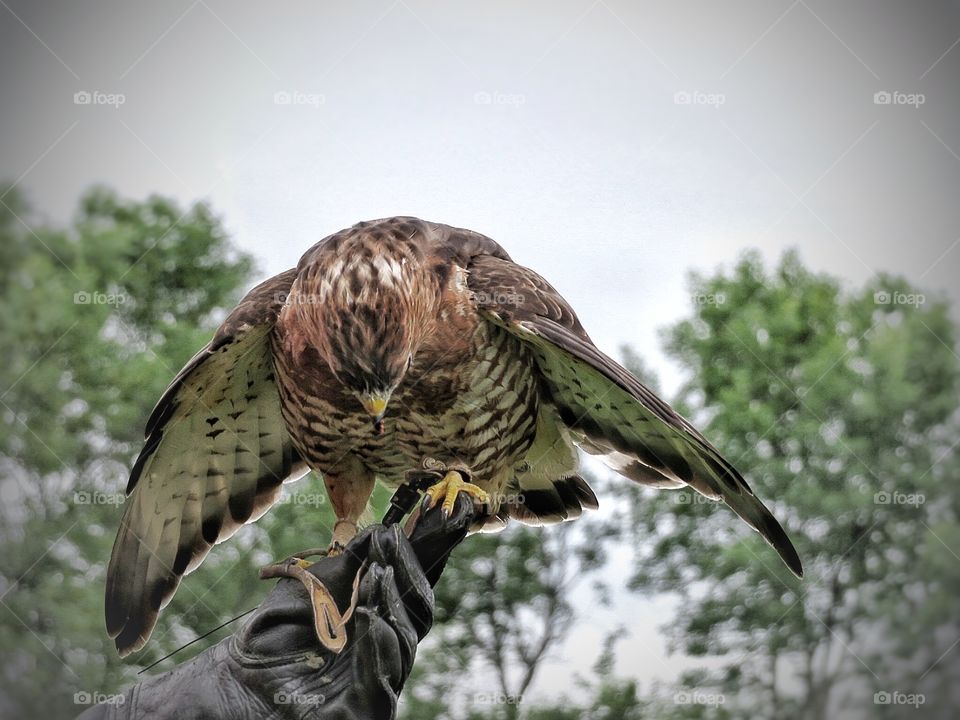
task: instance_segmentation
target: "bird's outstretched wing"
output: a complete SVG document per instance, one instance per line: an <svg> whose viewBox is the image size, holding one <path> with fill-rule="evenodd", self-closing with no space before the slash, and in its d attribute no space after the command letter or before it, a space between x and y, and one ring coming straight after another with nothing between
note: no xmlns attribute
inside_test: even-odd
<svg viewBox="0 0 960 720"><path fill-rule="evenodd" d="M583 450L600 456L621 474L643 484L668 488L690 487L709 498L723 502L767 540L796 575L803 575L800 558L782 527L752 491L738 471L692 425L629 372L595 347L567 302L551 285L531 270L492 255L476 255L468 266L468 284L480 313L490 321L515 335L531 348L543 380L564 423Z"/></svg>
<svg viewBox="0 0 960 720"><path fill-rule="evenodd" d="M210 342L188 362L161 397L146 425L146 444L132 469L122 521L112 552L107 575L105 606L106 627L122 656L141 648L151 633L161 608L171 599L183 575L197 567L214 544L227 538L243 524L260 516L278 499L282 482L307 472L294 449L282 418L272 362L269 334L296 274L292 269L255 287L232 312Z"/></svg>

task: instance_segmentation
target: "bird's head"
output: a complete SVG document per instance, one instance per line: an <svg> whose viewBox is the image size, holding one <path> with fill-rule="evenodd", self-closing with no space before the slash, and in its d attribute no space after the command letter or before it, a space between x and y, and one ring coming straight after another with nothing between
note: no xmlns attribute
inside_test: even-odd
<svg viewBox="0 0 960 720"><path fill-rule="evenodd" d="M432 326L436 289L416 263L403 255L389 254L389 248L377 247L373 253L355 252L345 257L343 253L328 263L318 263L314 270L301 277L299 291L313 300L299 308L299 325L306 330L304 337L306 343L313 346L345 390L351 394L370 417L375 431L381 433L391 397L413 364L419 347Z"/></svg>
<svg viewBox="0 0 960 720"><path fill-rule="evenodd" d="M347 391L351 393L369 416L377 433L383 433L383 420L393 393L403 380L414 360L419 343L416 337L398 324L383 322L382 318L376 318L371 314L360 312L366 319L354 318L346 324L331 328L331 333L335 336L329 345L325 358L332 371Z"/></svg>

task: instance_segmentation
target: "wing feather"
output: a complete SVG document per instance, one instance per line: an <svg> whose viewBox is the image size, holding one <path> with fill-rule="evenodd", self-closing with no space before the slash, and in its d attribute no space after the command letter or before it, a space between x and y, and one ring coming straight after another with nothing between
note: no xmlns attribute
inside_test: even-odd
<svg viewBox="0 0 960 720"><path fill-rule="evenodd" d="M254 288L224 322L209 344L191 359L166 390L147 422L147 441L132 470L125 509L108 568L105 607L107 629L122 656L142 647L151 633L161 609L171 599L183 575L197 567L215 543L223 541L246 522L259 516L278 498L282 482L301 476L307 470L294 449L281 416L279 395L275 384L269 337L278 312L296 273L290 270Z"/></svg>
<svg viewBox="0 0 960 720"><path fill-rule="evenodd" d="M499 257L479 255L468 265L468 284L479 312L492 323L520 338L532 349L541 377L564 424L582 449L602 456L618 472L642 484L671 488L688 486L711 499L723 501L771 544L794 574L802 575L802 565L794 547L778 522L752 491L742 476L699 431L641 382L595 346L567 302L545 280L532 271Z"/></svg>

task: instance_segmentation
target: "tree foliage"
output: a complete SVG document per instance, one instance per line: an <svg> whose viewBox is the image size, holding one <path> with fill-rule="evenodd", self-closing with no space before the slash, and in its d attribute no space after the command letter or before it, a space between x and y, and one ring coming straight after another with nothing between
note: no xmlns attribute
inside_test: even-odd
<svg viewBox="0 0 960 720"><path fill-rule="evenodd" d="M785 525L806 563L806 579L795 580L766 545L724 509L689 492L642 492L621 482L600 497L629 496L610 524L594 518L552 529L514 527L499 535L474 535L458 548L436 590L438 613L403 697L402 716L479 720L614 720L753 717L824 718L852 708L853 716L907 716L913 706L882 702L884 693L924 693L924 713L946 717L958 699L952 679L960 663L954 644L960 634L960 545L956 445L959 369L948 305L895 276L880 276L856 291L804 267L793 253L768 271L756 254L748 254L730 271L692 278L696 312L664 333L666 348L689 377L675 401L740 469ZM102 586L130 465L141 447L144 420L171 377L208 337L253 278L251 258L233 249L216 217L202 203L183 209L163 197L131 202L98 188L85 195L67 229L41 224L15 190L0 197L0 338L7 360L0 368L0 637L0 715L74 717L95 693L113 693L135 680L137 671L257 603L270 585L256 580L258 566L328 540L331 518L322 483L312 475L285 490L285 502L216 550L182 586L144 652L120 662L102 626ZM610 639L590 677L570 678L570 695L533 703L529 693L574 623L586 615L572 600L577 583L595 582L594 603L604 602L613 573L604 572L607 546L620 542L637 548L631 589L676 597L677 615L665 629L675 650L710 660L710 669L689 671L673 685L649 685L613 675L614 638ZM626 348L626 361L645 381L655 383L641 357ZM160 665L166 668L224 636L228 628ZM383 508L388 492L378 489L373 507Z"/></svg>
<svg viewBox="0 0 960 720"><path fill-rule="evenodd" d="M960 490L949 478L958 470L952 447L957 428L958 359L946 302L924 295L901 278L881 275L856 292L846 292L835 278L809 272L791 252L769 273L756 253L747 254L730 273L693 278L696 314L665 332L667 349L689 375L679 402L735 464L787 528L806 564L805 580L794 579L757 535L745 533L729 512L691 493L644 494L633 512L639 550L632 585L641 591L675 593L680 597L678 616L669 629L675 648L692 655L726 657L726 670L688 678L688 691L716 691L755 717L826 718L847 704L864 716L874 715L873 693L921 693L920 678L905 671L911 659L940 676L952 662L934 663L947 647L933 629L957 618L938 579L922 568L923 562L949 564L939 546L936 522L955 524ZM890 631L922 606L934 614L921 634L916 624L895 643ZM960 569L955 560L946 575L955 580ZM935 595L945 605L934 612L930 597Z"/></svg>
<svg viewBox="0 0 960 720"><path fill-rule="evenodd" d="M145 652L128 663L120 662L104 630L102 602L105 567L118 523L129 466L142 445L142 429L150 409L176 371L206 340L250 279L253 261L230 246L217 218L200 203L185 210L158 196L140 202L124 201L108 190L96 189L84 196L74 221L67 230L41 226L15 191L4 196L0 212L0 296L4 307L0 341L6 352L0 371L0 468L0 537L4 550L0 557L0 652L6 659L0 683L0 712L6 716L74 717L82 708L77 706L97 692L111 692L132 681L136 670L256 602L251 599L266 590L255 583L254 550L269 558L264 529L249 529L232 546L220 548L194 578L189 578Z"/></svg>

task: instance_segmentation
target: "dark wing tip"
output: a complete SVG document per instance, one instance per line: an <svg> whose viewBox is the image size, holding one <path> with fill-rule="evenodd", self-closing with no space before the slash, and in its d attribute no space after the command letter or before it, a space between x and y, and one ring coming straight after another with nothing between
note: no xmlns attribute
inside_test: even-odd
<svg viewBox="0 0 960 720"><path fill-rule="evenodd" d="M583 508L594 510L599 509L599 502L597 497L590 485L580 475L574 475L566 479L567 486L576 496Z"/></svg>
<svg viewBox="0 0 960 720"><path fill-rule="evenodd" d="M106 611L108 635L113 638L119 655L124 657L143 648L149 639L158 621L160 609L173 594L181 578L174 574L168 574L147 586L139 587L137 591L120 598L108 597Z"/></svg>
<svg viewBox="0 0 960 720"><path fill-rule="evenodd" d="M150 559L156 560L156 556L147 557L141 550L146 547L129 525L130 519L125 515L116 539L107 571L104 605L104 617L108 636L114 639L118 653L123 657L142 648L149 638L158 620L160 608L172 596L181 576L169 571L161 573L158 577L150 577Z"/></svg>
<svg viewBox="0 0 960 720"><path fill-rule="evenodd" d="M803 579L804 573L801 558L788 538L785 545L778 548L779 554L793 574L799 579Z"/></svg>
<svg viewBox="0 0 960 720"><path fill-rule="evenodd" d="M777 552L786 565L797 578L802 578L804 573L801 559L788 535L780 524L771 513L764 508L758 530L765 539Z"/></svg>
<svg viewBox="0 0 960 720"><path fill-rule="evenodd" d="M129 622L114 639L116 649L120 657L125 657L143 648L152 632L153 624L146 628L145 624L137 622Z"/></svg>

